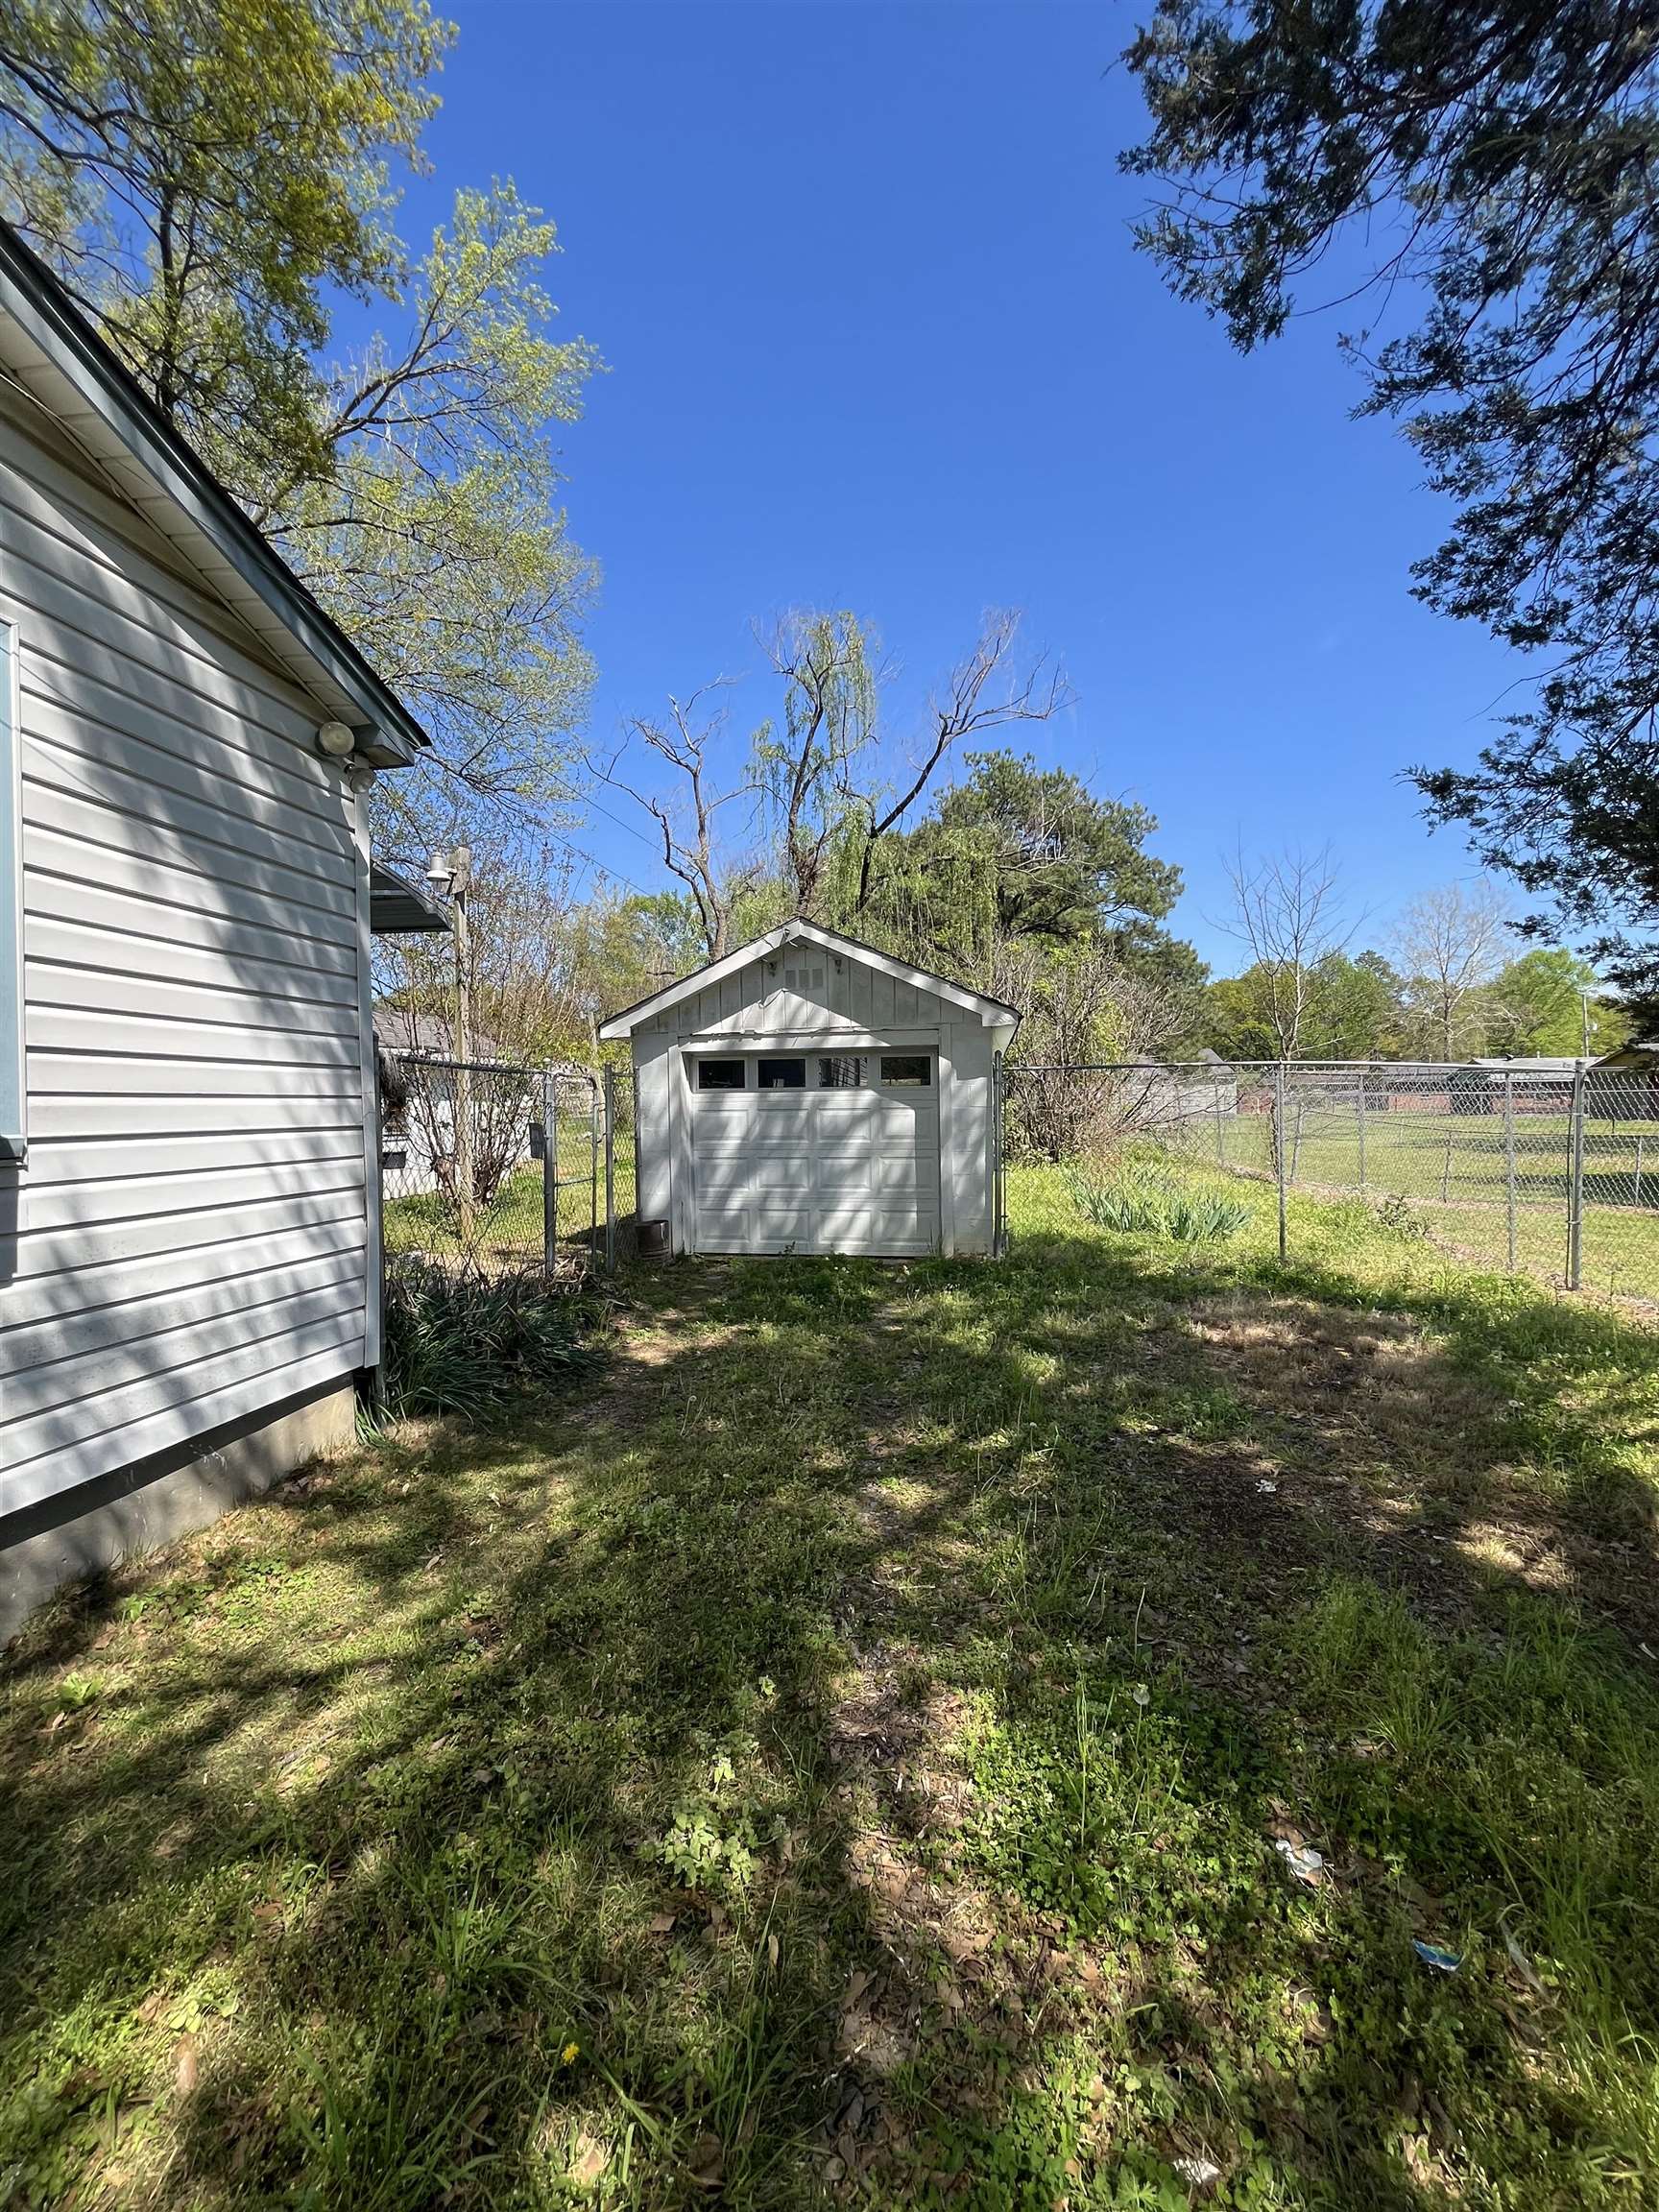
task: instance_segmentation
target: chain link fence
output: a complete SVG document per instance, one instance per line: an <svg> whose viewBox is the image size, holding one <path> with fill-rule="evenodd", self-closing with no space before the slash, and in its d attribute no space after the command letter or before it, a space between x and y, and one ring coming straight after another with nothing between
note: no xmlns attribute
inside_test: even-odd
<svg viewBox="0 0 1659 2212"><path fill-rule="evenodd" d="M606 1067L602 1076L602 1110L605 1134L603 1205L604 1236L603 1258L606 1272L613 1272L617 1265L637 1256L637 1100L636 1072L630 1068Z"/></svg>
<svg viewBox="0 0 1659 2212"><path fill-rule="evenodd" d="M388 1265L421 1264L450 1271L491 1274L540 1269L550 1276L585 1274L598 1262L603 1250L603 1098L598 1081L588 1072L400 1055L382 1060L382 1236Z"/></svg>
<svg viewBox="0 0 1659 2212"><path fill-rule="evenodd" d="M1282 1250L1294 1244L1292 1195L1355 1197L1472 1264L1532 1276L1564 1286L1659 1300L1659 1077L1577 1066L1203 1062L1007 1068L1001 1076L1002 1202L1008 1236L1070 1231L1126 1213L1120 1196L1148 1165L1184 1166L1195 1188L1222 1190L1234 1179L1277 1187Z"/></svg>

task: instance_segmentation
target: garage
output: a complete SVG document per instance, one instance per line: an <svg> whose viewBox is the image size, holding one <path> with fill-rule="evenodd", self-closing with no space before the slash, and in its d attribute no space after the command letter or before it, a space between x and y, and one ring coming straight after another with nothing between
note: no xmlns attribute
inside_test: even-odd
<svg viewBox="0 0 1659 2212"><path fill-rule="evenodd" d="M932 1053L804 1053L694 1056L690 1076L695 1249L709 1252L838 1251L906 1256L926 1255L940 1243L939 1162L936 1060Z"/></svg>
<svg viewBox="0 0 1659 2212"><path fill-rule="evenodd" d="M998 1246L996 1104L1001 1059L1018 1027L1018 1012L1003 1002L813 924L795 920L666 987L602 1024L601 1039L629 1042L637 1084L637 1211L645 1246L686 1254L838 1253L892 1258L994 1252Z"/></svg>

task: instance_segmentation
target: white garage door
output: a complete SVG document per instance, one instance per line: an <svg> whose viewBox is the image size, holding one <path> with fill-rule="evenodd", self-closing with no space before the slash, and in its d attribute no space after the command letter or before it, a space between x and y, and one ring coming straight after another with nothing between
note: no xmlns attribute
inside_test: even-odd
<svg viewBox="0 0 1659 2212"><path fill-rule="evenodd" d="M696 1249L707 1252L778 1252L785 1249L904 1256L929 1253L939 1242L939 1160L936 1060L932 1053L689 1056Z"/></svg>

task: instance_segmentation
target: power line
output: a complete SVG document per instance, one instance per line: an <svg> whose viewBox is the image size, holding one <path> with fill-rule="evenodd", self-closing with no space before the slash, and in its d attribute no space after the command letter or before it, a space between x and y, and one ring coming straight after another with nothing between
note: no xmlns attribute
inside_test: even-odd
<svg viewBox="0 0 1659 2212"><path fill-rule="evenodd" d="M595 800L590 798L587 801L589 806L650 849L655 853L657 840L649 836Z"/></svg>
<svg viewBox="0 0 1659 2212"><path fill-rule="evenodd" d="M600 860L571 840L557 832L547 832L551 841L585 863L590 868L621 884L640 898L649 898L657 895L646 890L611 864Z"/></svg>

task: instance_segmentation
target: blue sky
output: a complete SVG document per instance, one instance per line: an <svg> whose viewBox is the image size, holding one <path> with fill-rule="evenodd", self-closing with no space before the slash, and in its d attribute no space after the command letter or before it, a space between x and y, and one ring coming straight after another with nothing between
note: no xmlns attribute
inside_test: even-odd
<svg viewBox="0 0 1659 2212"><path fill-rule="evenodd" d="M1220 969L1240 963L1214 923L1226 907L1222 854L1233 847L1333 846L1373 939L1412 891L1472 872L1460 841L1426 833L1402 766L1470 758L1518 669L1483 635L1431 616L1408 598L1406 570L1444 524L1411 454L1387 425L1348 420L1359 388L1335 352L1337 318L1308 318L1263 353L1242 360L1202 313L1173 301L1128 237L1142 189L1115 166L1142 121L1134 81L1111 66L1135 12L1060 0L894 6L870 0L680 0L649 7L623 0L450 0L462 32L428 141L436 175L411 189L406 228L418 237L459 184L506 174L557 219L565 252L552 273L563 330L588 336L610 364L565 445L572 532L604 565L604 601L592 623L595 741L714 673L753 666L750 622L789 604L846 605L873 618L901 669L891 710L901 728L994 604L1023 608L1028 637L1063 659L1078 702L1064 719L1030 733L1031 749L1150 807L1190 886L1175 920ZM646 846L597 812L575 834L587 851L646 888L661 880ZM757 673L735 692L733 713L759 717L772 700Z"/></svg>

